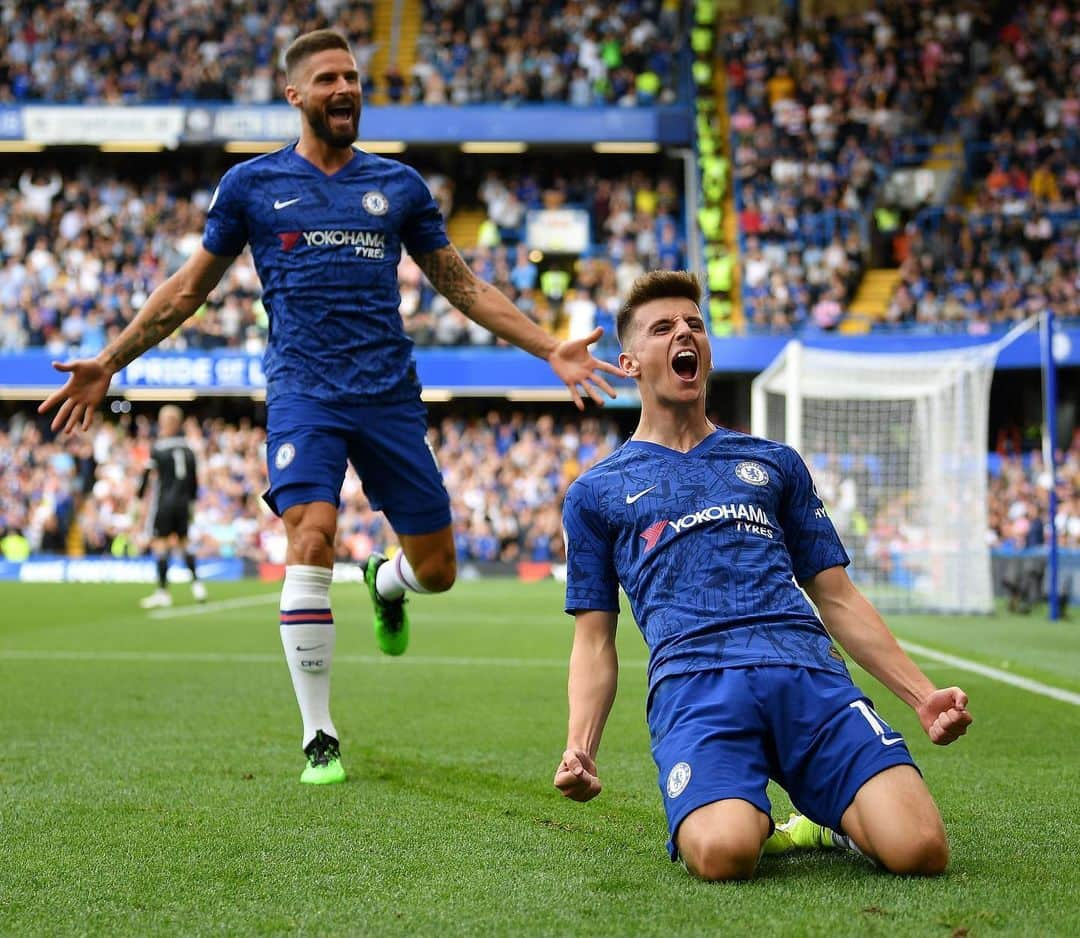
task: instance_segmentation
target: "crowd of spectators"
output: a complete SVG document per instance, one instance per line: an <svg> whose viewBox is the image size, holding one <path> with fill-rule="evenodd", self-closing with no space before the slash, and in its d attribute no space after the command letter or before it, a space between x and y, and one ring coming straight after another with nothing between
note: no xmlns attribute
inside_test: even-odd
<svg viewBox="0 0 1080 938"><path fill-rule="evenodd" d="M855 230L849 230L845 237L835 233L825 245L814 243L804 246L786 241L771 240L757 235L747 236L741 260L744 308L749 328L766 330L774 333L786 333L811 327L826 330L834 328L842 318L861 278L864 268L862 241Z"/></svg>
<svg viewBox="0 0 1080 938"><path fill-rule="evenodd" d="M999 443L998 449L990 455L989 504L990 542L992 547L1008 551L1017 551L1046 546L1049 515L1049 473L1040 448L1024 450L1018 441L1005 436ZM1057 505L1055 524L1059 546L1080 549L1080 428L1058 453L1055 462Z"/></svg>
<svg viewBox="0 0 1080 938"><path fill-rule="evenodd" d="M1049 473L1038 449L1011 449L990 453L988 487L988 546L997 551L1012 552L1043 548L1048 544L1049 500ZM830 515L845 541L872 558L895 542L909 547L913 532L903 530L904 518L910 511L905 502L912 496L904 494L889 500L883 498L879 487L870 480L865 466L854 463L844 471L837 470L835 465L814 467L815 484L830 508ZM1058 546L1080 550L1080 430L1076 430L1069 446L1058 453L1055 466L1057 502L1055 522Z"/></svg>
<svg viewBox="0 0 1080 938"><path fill-rule="evenodd" d="M581 473L614 450L623 441L613 420L594 417L558 421L548 414L534 418L515 413L508 418L493 411L481 419L444 418L431 433L452 501L458 555L465 560L555 562L565 561L560 507L567 487Z"/></svg>
<svg viewBox="0 0 1080 938"><path fill-rule="evenodd" d="M1075 5L1054 0L1023 6L1007 22L966 0L947 5L886 0L869 11L833 20L741 19L722 31L731 95L732 177L736 181L744 310L750 328L778 332L839 327L865 270L869 245L883 241L872 208L889 171L920 162L933 141L953 133L969 143L967 204L920 212L887 241L902 278L881 323L926 331L982 331L1052 305L1061 317L1076 318L1080 243L1080 85L1075 47L1080 21ZM209 192L190 170L135 180L85 169L63 176L47 168L0 178L0 350L47 346L54 354L93 354L126 322L155 284L175 268L199 238ZM455 181L440 172L428 175L432 190L448 218L454 204L484 203L488 216L468 261L547 328L580 336L594 323L609 325L625 287L642 269L685 265L687 226L676 181L642 171L559 173L550 166L491 174L474 192L455 192ZM295 32L331 21L344 27L359 45L370 44L370 4L325 0L309 3L242 3L243 16L207 5L99 3L88 20L84 3L69 1L4 7L0 51L0 99L7 79L24 88L62 62L62 80L47 83L58 94L93 94L79 76L90 73L108 84L112 60L135 76L176 67L189 91L196 60L220 72L253 55L254 69L270 65ZM417 62L423 81L470 87L484 77L484 94L524 82L543 98L580 66L593 77L649 65L669 76L681 5L667 1L607 3L428 0ZM164 344L164 348L263 350L267 323L250 257L244 254L204 309ZM420 344L498 344L429 289L416 266L406 259L400 272L406 328ZM591 251L560 269L543 269L522 241L528 209L580 205L589 213ZM167 38L169 55L150 55Z"/></svg>
<svg viewBox="0 0 1080 938"><path fill-rule="evenodd" d="M990 323L1023 318L1051 307L1060 318L1080 318L1080 54L1080 11L1063 3L1040 3L1019 7L983 57L969 97L960 111L962 134L967 141L968 205L919 213L902 248L901 281L887 312L887 321L933 330L945 328L985 329Z"/></svg>
<svg viewBox="0 0 1080 938"><path fill-rule="evenodd" d="M21 531L34 551L122 556L137 555L149 549L149 494L141 500L137 493L143 470L149 465L153 423L146 417L131 419L129 414L120 421L97 420L89 433L52 437L37 421L17 416L0 433L0 528ZM232 425L213 420L202 424L190 417L185 423L184 434L196 454L200 469L199 492L192 539L199 556L263 557L275 552L277 537L284 543L284 531L258 498L265 489L264 431L247 423Z"/></svg>
<svg viewBox="0 0 1080 938"><path fill-rule="evenodd" d="M906 456L901 452L854 456L833 452L812 453L807 459L818 491L860 577L879 584L920 583L925 590L942 568L926 562L931 553L924 499L917 490L898 485L888 465ZM988 454L986 541L992 552L995 584L1004 594L1012 611L1025 612L1046 597L1047 548L1050 540L1050 476L1039 449L1041 429L1036 425L1023 438L1018 431L1001 428L996 449ZM1067 605L1080 597L1080 453L1080 428L1055 457L1056 487L1055 532L1058 546L1069 551L1062 564L1061 597Z"/></svg>
<svg viewBox="0 0 1080 938"><path fill-rule="evenodd" d="M589 333L597 325L604 327L607 344L600 351L611 351L616 312L634 279L649 268L682 269L686 259L681 193L672 176L637 170L609 176L595 172L551 175L541 172L489 173L478 187L477 197L488 215L480 226L478 245L463 252L478 276L493 283L547 330L576 338ZM493 345L495 337L456 311L424 281L416 265L406 257L398 271L402 290L402 312L407 329L419 345ZM530 210L558 210L567 208L586 213L588 234L586 250L581 257L551 260L527 244L526 213Z"/></svg>
<svg viewBox="0 0 1080 938"><path fill-rule="evenodd" d="M1025 217L1076 211L1080 173L1080 13L1076 4L1057 1L1017 5L1011 19L1002 27L970 91L969 98L961 112L963 137L968 140L969 169L975 194L975 208L983 212Z"/></svg>
<svg viewBox="0 0 1080 938"><path fill-rule="evenodd" d="M55 356L94 355L132 317L152 289L176 269L199 242L210 195L205 179L193 170L158 173L136 181L85 167L77 171L29 170L0 179L0 352L45 347ZM488 215L477 246L464 252L479 276L494 283L550 331L579 336L602 324L612 340L614 315L633 278L650 267L681 268L685 262L681 194L674 179L661 172L639 170L607 177L595 171L551 176L541 173L489 174L470 198L486 205ZM203 309L160 345L161 349L184 350L234 349L260 355L267 335L267 317L250 253L241 254ZM431 288L414 262L406 256L400 265L401 311L409 334L421 345L494 345L496 337L461 314ZM530 209L576 206L589 214L589 249L585 257L553 265L525 244L525 212ZM428 183L445 213L462 197L444 175L431 172Z"/></svg>
<svg viewBox="0 0 1080 938"><path fill-rule="evenodd" d="M519 244L526 239L526 212L531 209L557 210L567 208L583 210L588 215L589 241L610 257L619 260L628 245L647 268L679 269L684 265L683 211L681 187L672 175L639 169L609 173L592 169L574 173L490 172L478 188L478 197L487 210L487 224L480 237L480 245Z"/></svg>
<svg viewBox="0 0 1080 938"><path fill-rule="evenodd" d="M86 169L63 176L55 170L25 170L16 177L0 173L0 352L42 347L57 355L93 355L129 321L152 289L182 264L200 240L210 193L194 171L162 172L138 181ZM249 254L243 254L231 268L209 304L170 339L164 347L195 348L231 347L262 351L265 335L265 313L259 301L261 290Z"/></svg>
<svg viewBox="0 0 1080 938"><path fill-rule="evenodd" d="M39 0L33 3L7 3L0 7L0 104L46 102L97 105L200 101L227 101L261 104L279 101L282 89L281 62L285 48L302 32L333 26L349 38L364 78L374 48L371 0L243 0L231 3L197 0L180 3L152 0Z"/></svg>
<svg viewBox="0 0 1080 938"><path fill-rule="evenodd" d="M373 36L372 0L241 0L225 4L201 0L180 3L68 0L43 0L32 4L5 4L0 10L0 103L120 104L207 101L265 104L280 100L283 51L297 35L317 28L334 27L349 37L365 86L380 85L391 104L566 103L579 106L604 105L630 106L670 102L677 96L680 0L546 0L530 4L517 0L427 0L410 73L392 63L383 75L368 74L375 51L393 38Z"/></svg>
<svg viewBox="0 0 1080 938"><path fill-rule="evenodd" d="M455 540L461 561L554 562L564 560L560 508L567 485L580 473L613 450L621 442L614 422L596 417L562 422L549 415L492 414L477 418L445 417L429 433L452 498ZM18 531L36 552L139 557L149 548L149 498L138 499L137 488L152 445L152 422L146 415L127 415L115 420L97 419L90 433L53 437L35 420L16 416L0 432L0 536ZM199 491L190 534L193 551L200 557L240 557L257 562L284 563L285 529L259 497L265 489L265 430L249 421L185 419L183 435L198 457ZM358 478L350 468L343 487L336 552L339 560L362 562L374 549L386 546L393 536L381 514L371 510Z"/></svg>
<svg viewBox="0 0 1080 938"><path fill-rule="evenodd" d="M988 489L989 536L1010 611L1025 613L1045 597L1050 510L1050 476L1039 449L1026 451L1006 435L991 457L991 471ZM1060 547L1080 552L1080 429L1074 433L1070 446L1055 459L1057 504L1054 516L1057 542ZM1067 562L1059 572L1059 603L1062 612L1080 598L1080 568Z"/></svg>
<svg viewBox="0 0 1080 938"><path fill-rule="evenodd" d="M987 15L973 2L938 5L889 0L840 20L795 20L767 17L739 21L725 39L732 104L733 162L742 237L755 239L746 251L745 302L749 325L781 331L807 323L828 329L838 324L860 278L876 188L894 167L921 162L928 139L939 137L948 126L972 68L972 49L987 27ZM820 263L825 248L834 248L834 263ZM847 260L839 260L844 244L850 244Z"/></svg>
<svg viewBox="0 0 1080 938"><path fill-rule="evenodd" d="M516 0L426 0L424 18L417 41L416 56L408 81L394 68L384 79L390 101L464 105L484 103L516 104L565 103L576 106L632 106L671 103L677 96L681 4L676 0L604 0L586 3L579 0L549 0L527 3Z"/></svg>
<svg viewBox="0 0 1080 938"><path fill-rule="evenodd" d="M1061 320L1080 320L1080 213L1074 211L1054 225L1043 223L1047 217L1011 215L1000 212L970 213L951 207L942 214L925 217L922 225L913 225L907 255L900 267L900 282L887 307L884 322L926 332L961 330L975 334L1052 309Z"/></svg>
<svg viewBox="0 0 1080 938"><path fill-rule="evenodd" d="M434 420L429 435L452 499L455 543L461 563L562 563L565 557L560 514L562 499L571 481L622 443L619 427L609 417L562 417L493 411L479 416L447 415ZM118 419L97 418L90 433L52 437L38 420L22 413L0 428L0 548L16 559L23 552L122 557L148 556L149 497L137 497L138 482L149 458L153 428L150 416L125 414ZM265 506L265 430L250 420L198 419L188 416L182 432L199 459L199 492L191 528L193 551L201 558L243 558L254 565L284 563L286 540L283 525ZM1041 596L1049 513L1049 481L1039 452L1008 440L990 455L988 490L989 545L1005 565L1002 577L1009 599L1022 611ZM918 541L919 532L911 528L909 494L886 496L874 480L875 466L866 460L813 460L815 482L856 563L889 578L895 575L896 552ZM372 510L351 468L344 481L335 554L340 562L359 562L394 539L382 515ZM1080 551L1080 429L1058 455L1056 527L1059 547Z"/></svg>

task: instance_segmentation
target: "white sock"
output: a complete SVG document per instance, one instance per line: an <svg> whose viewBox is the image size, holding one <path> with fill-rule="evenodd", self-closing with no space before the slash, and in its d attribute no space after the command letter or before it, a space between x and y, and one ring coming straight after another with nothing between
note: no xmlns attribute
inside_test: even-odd
<svg viewBox="0 0 1080 938"><path fill-rule="evenodd" d="M332 569L307 565L288 565L286 569L280 603L280 632L283 646L303 722L303 746L307 746L320 728L328 735L339 738L329 713L330 673L336 634L330 607L329 594L332 577Z"/></svg>
<svg viewBox="0 0 1080 938"><path fill-rule="evenodd" d="M398 551L394 556L378 568L376 576L376 590L383 599L390 601L400 598L406 590L417 593L431 593L420 585L412 568L403 551Z"/></svg>
<svg viewBox="0 0 1080 938"><path fill-rule="evenodd" d="M835 829L827 829L831 837L833 846L837 848L849 850L861 856L865 856L852 839L848 836Z"/></svg>

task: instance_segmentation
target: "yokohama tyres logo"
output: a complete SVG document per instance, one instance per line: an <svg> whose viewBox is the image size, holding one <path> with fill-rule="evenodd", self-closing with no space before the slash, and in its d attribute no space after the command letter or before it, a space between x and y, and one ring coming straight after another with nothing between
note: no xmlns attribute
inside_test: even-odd
<svg viewBox="0 0 1080 938"><path fill-rule="evenodd" d="M735 522L738 530L771 538L773 534L773 527L765 510L754 504L730 503L725 505L716 505L684 515L676 520L663 520L653 523L638 536L645 541L644 553L651 551L657 544L666 529L670 526L677 534L702 524L720 521Z"/></svg>
<svg viewBox="0 0 1080 938"><path fill-rule="evenodd" d="M352 230L318 230L314 231L286 232L277 233L283 252L289 252L302 238L305 246L318 249L352 247L355 256L371 259L383 259L385 252L385 233L378 231Z"/></svg>

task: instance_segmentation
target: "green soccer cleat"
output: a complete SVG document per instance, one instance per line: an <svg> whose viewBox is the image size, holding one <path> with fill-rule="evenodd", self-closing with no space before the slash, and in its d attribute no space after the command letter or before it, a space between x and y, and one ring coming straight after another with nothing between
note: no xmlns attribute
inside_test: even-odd
<svg viewBox="0 0 1080 938"><path fill-rule="evenodd" d="M790 835L777 826L765 842L762 849L762 856L772 856L785 854L795 850L795 845Z"/></svg>
<svg viewBox="0 0 1080 938"><path fill-rule="evenodd" d="M780 834L789 839L792 845L791 849L825 849L834 847L831 831L806 817L794 812L785 823L777 826L775 834Z"/></svg>
<svg viewBox="0 0 1080 938"><path fill-rule="evenodd" d="M379 648L386 654L395 656L403 654L407 650L409 639L409 625L408 616L405 610L405 595L394 601L389 601L380 596L376 588L376 576L379 567L389 559L381 553L373 553L365 563L364 576L372 600L374 611L374 633Z"/></svg>
<svg viewBox="0 0 1080 938"><path fill-rule="evenodd" d="M322 785L340 783L346 781L347 776L340 757L339 743L337 739L319 730L312 741L303 749L309 761L301 776L300 781L306 784Z"/></svg>

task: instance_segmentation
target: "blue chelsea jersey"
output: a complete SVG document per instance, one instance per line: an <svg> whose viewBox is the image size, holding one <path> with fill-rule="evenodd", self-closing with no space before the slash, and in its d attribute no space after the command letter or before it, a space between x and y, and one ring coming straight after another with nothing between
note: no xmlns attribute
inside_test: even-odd
<svg viewBox="0 0 1080 938"><path fill-rule="evenodd" d="M649 688L665 676L709 669L764 664L799 665L847 674L843 660L798 584L826 569L849 561L801 458L791 447L719 428L685 455L655 444L631 441L577 479L569 488L563 509L568 561L566 611L619 611L618 587L621 583L649 649Z"/></svg>
<svg viewBox="0 0 1080 938"><path fill-rule="evenodd" d="M295 144L236 165L224 175L210 203L203 241L206 250L218 256L236 256L250 243L269 319L269 336L264 358L268 399L284 394L300 394L325 400L350 402L391 401L416 395L417 384L411 342L402 325L397 270L403 245L413 255L431 252L449 244L441 215L423 179L415 170L395 161L358 151L344 168L328 176L295 152Z"/></svg>

